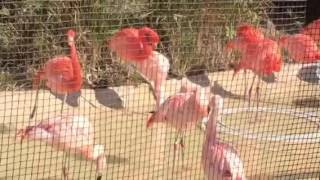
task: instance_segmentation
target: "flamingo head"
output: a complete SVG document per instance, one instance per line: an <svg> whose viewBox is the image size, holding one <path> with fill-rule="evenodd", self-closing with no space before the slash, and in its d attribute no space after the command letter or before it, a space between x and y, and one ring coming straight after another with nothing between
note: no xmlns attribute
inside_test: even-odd
<svg viewBox="0 0 320 180"><path fill-rule="evenodd" d="M70 29L67 33L68 40L68 44L70 45L74 43L74 39L76 35L75 31L71 30Z"/></svg>
<svg viewBox="0 0 320 180"><path fill-rule="evenodd" d="M150 47L152 51L153 50L154 50L160 41L160 38L156 31L152 30L153 29L146 27L142 27L144 28L139 29L139 36L141 39L143 45L147 47Z"/></svg>

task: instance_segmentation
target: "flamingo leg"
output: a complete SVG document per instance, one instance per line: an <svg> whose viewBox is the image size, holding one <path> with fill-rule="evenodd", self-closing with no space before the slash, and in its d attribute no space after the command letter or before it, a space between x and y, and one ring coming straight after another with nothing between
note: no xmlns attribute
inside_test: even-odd
<svg viewBox="0 0 320 180"><path fill-rule="evenodd" d="M184 136L185 138L185 132L182 132L180 135L180 143L179 143L181 150L181 154L182 166L184 164L184 160L185 152L184 153L185 147L185 141Z"/></svg>
<svg viewBox="0 0 320 180"><path fill-rule="evenodd" d="M91 101L86 98L80 93L80 97L84 99L83 100L89 103L92 107L96 108L98 107L91 102Z"/></svg>
<svg viewBox="0 0 320 180"><path fill-rule="evenodd" d="M62 171L64 180L68 180L69 178L68 179L69 174L68 169L67 157L67 153L65 151L63 154L63 166Z"/></svg>
<svg viewBox="0 0 320 180"><path fill-rule="evenodd" d="M62 114L63 112L63 108L67 98L67 94L64 94L63 101L61 107L60 113Z"/></svg>
<svg viewBox="0 0 320 180"><path fill-rule="evenodd" d="M180 133L179 131L176 135L174 144L174 148L173 163L173 171L174 173L176 159L176 155L179 147L178 146L180 142L179 143L180 139Z"/></svg>
<svg viewBox="0 0 320 180"><path fill-rule="evenodd" d="M36 92L36 94L35 103L32 111L29 117L31 120L34 116L37 108L37 104L39 93L40 88L38 88Z"/></svg>
<svg viewBox="0 0 320 180"><path fill-rule="evenodd" d="M259 78L258 81L256 88L256 111L255 120L257 120L258 116L258 110L260 99L260 84L261 78Z"/></svg>
<svg viewBox="0 0 320 180"><path fill-rule="evenodd" d="M248 94L248 107L250 108L251 103L252 91L255 80L257 75L255 74L253 79L252 82L252 83L249 89Z"/></svg>
<svg viewBox="0 0 320 180"><path fill-rule="evenodd" d="M245 88L244 97L246 100L248 86L247 76L247 72L248 71L244 70L244 82Z"/></svg>
<svg viewBox="0 0 320 180"><path fill-rule="evenodd" d="M185 152L184 153L185 145L185 141L184 136L185 138L185 132L178 132L175 139L174 150L174 157L173 166L173 170L174 172L176 157L176 155L179 150L180 148L181 150L181 160L182 164L184 164L184 160Z"/></svg>
<svg viewBox="0 0 320 180"><path fill-rule="evenodd" d="M102 179L102 175L98 175L96 180L101 180Z"/></svg>

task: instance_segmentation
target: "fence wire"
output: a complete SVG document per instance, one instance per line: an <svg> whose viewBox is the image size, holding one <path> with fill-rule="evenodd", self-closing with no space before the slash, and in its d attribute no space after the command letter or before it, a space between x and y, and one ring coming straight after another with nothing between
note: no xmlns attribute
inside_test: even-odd
<svg viewBox="0 0 320 180"><path fill-rule="evenodd" d="M306 25L306 0L259 0L109 0L53 0L49 1L33 0L22 1L7 0L0 2L0 130L1 137L0 179L180 179L221 179L227 177L249 179L297 179L320 178L319 113L319 60L320 25ZM113 42L122 46L115 51L110 45L116 34L126 28L138 28L149 27L159 35L159 43L154 43L149 31L136 44L124 43L121 38ZM264 36L261 40L252 33L249 38L239 32L240 25L251 25ZM124 58L130 53L149 53L145 61ZM264 72L258 71L266 62L277 62ZM219 99L211 94L222 96L223 108L217 108ZM208 170L203 164L208 161L214 167ZM208 156L204 156L206 145L211 146ZM211 121L217 119L215 134ZM255 78L258 83L250 88L251 83ZM131 33L138 37L138 32L131 29ZM247 69L238 72L234 75L236 69ZM65 86L69 88L62 87L61 82L67 82ZM138 52L131 48L143 48ZM76 67L78 58L81 67ZM47 83L39 81L48 78ZM161 93L157 94L157 84ZM224 165L219 159L224 159Z"/></svg>

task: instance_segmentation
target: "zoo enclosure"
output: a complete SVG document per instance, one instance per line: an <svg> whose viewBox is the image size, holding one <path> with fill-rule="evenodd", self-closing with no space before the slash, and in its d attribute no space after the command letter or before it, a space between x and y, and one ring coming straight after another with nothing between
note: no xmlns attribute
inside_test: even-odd
<svg viewBox="0 0 320 180"><path fill-rule="evenodd" d="M226 56L223 52L224 44L235 36L235 29L238 24L244 22L266 28L267 36L278 36L282 33L296 33L304 25L306 10L306 1L274 1L190 0L152 0L116 1L112 0L88 1L10 1L1 1L0 20L0 51L1 69L0 82L1 86L0 109L2 120L2 130L0 176L6 179L36 179L59 178L61 173L61 153L42 143L30 142L22 144L13 143L13 135L17 129L59 114L60 100L45 89L40 90L39 109L35 119L31 121L28 119L34 100L35 95L31 88L32 77L43 64L56 55L68 53L65 34L68 29L75 29L78 34L76 44L84 73L84 86L81 94L96 104L99 108L92 108L83 101L70 97L64 113L79 114L90 117L94 124L97 137L96 141L105 146L108 156L107 179L170 179L174 177L200 179L204 177L200 165L200 161L203 133L196 130L188 136L187 145L186 166L191 166L190 170L171 174L173 132L166 128L165 148L160 152L168 158L154 167L153 162L157 158L152 155L152 151L158 148L159 144L152 144L157 131L145 130L146 113L152 109L153 101L147 88L143 86L141 77L136 73L128 73L127 67L117 61L112 61L105 43L113 34L122 28L148 26L154 28L159 34L162 40L157 49L171 60L167 91L170 95L178 90L179 81L184 75L201 85L209 85L202 77L204 71L208 72L211 81L217 81L224 93L231 92L238 95L242 93L244 81L241 75L231 84L230 70L236 62L236 58ZM297 70L302 66L288 63L284 71L279 76L284 85L264 85L271 91L265 92L263 106L271 109L260 113L268 118L277 109L291 109L284 113L274 116L275 120L266 120L263 124L247 125L247 119L253 118L253 113L246 118L241 112L236 116L226 114L225 126L234 130L221 128L221 140L235 145L243 158L248 178L255 179L283 177L295 175L300 178L312 176L319 171L318 147L317 143L294 143L295 136L290 135L316 132L313 122L318 119L318 105L311 106L308 99L318 99L318 85L311 85L295 79ZM71 157L70 166L75 179L94 178L92 164ZM225 97L225 109L241 109L246 103L240 99ZM283 142L275 141L279 136L290 138ZM261 138L252 138L253 134L258 134ZM320 138L311 136L314 141ZM238 131L235 127L243 128ZM308 117L304 115L311 112ZM129 114L134 111L139 113Z"/></svg>

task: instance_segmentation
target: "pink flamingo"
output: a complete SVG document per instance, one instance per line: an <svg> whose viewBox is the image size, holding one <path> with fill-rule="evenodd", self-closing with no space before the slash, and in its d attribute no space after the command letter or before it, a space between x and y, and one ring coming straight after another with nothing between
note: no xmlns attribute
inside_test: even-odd
<svg viewBox="0 0 320 180"><path fill-rule="evenodd" d="M249 52L252 45L250 44L256 44L261 41L265 38L263 33L262 33L260 29L256 28L251 25L247 24L242 24L237 27L235 39L232 40L227 43L225 50L225 52L230 53L231 50L240 52L242 59L244 59L243 57ZM247 93L247 69L244 69L245 88L245 92L244 94L246 97ZM239 68L241 61L240 62L234 69L233 80L239 69L241 68ZM249 95L251 92L252 91L249 91ZM249 97L250 98L251 94Z"/></svg>
<svg viewBox="0 0 320 180"><path fill-rule="evenodd" d="M55 57L55 58L49 60L41 70L37 73L33 79L33 88L37 90L35 103L31 114L29 118L33 118L36 110L40 85L42 81L46 81L46 85L51 91L55 93L64 95L64 99L62 103L61 110L62 114L63 106L66 100L67 94L72 93L79 92L83 83L82 76L83 78L82 72L81 65L80 65L74 40L76 34L73 30L69 30L67 34L68 40L68 44L70 47L70 58L66 56Z"/></svg>
<svg viewBox="0 0 320 180"><path fill-rule="evenodd" d="M320 43L320 19L318 19L312 22L308 25L302 29L300 33L303 34L310 36L316 43Z"/></svg>
<svg viewBox="0 0 320 180"><path fill-rule="evenodd" d="M166 80L167 76L170 66L169 60L162 54L156 51L153 51L151 55L144 61L138 62L135 63L137 69L139 73L151 86L155 94L156 102L156 110L160 105L165 99L163 92L164 93L161 89L162 85Z"/></svg>
<svg viewBox="0 0 320 180"><path fill-rule="evenodd" d="M148 83L153 91L153 94L156 100L156 107L157 109L164 100L164 96L161 92L161 84L165 81L170 67L169 60L165 56L158 52L154 51L154 50L160 41L159 35L152 29L147 27L144 27L139 29L133 28L127 28L123 29L115 34L109 41L108 46L111 50L113 52L125 62L131 64L135 64L137 69L139 73Z"/></svg>
<svg viewBox="0 0 320 180"><path fill-rule="evenodd" d="M241 52L241 58L239 64L235 67L234 72L234 76L242 69L247 70L251 70L255 74L251 85L249 89L248 95L249 99L249 107L251 102L251 96L254 83L257 76L259 77L258 82L256 88L256 93L257 107L259 106L260 88L260 82L262 76L270 76L275 72L279 72L282 67L282 62L280 49L277 43L271 39L265 38L261 35L262 33L256 30L252 29L254 27L246 28L241 29L241 26L238 30L237 37L232 41L227 44L227 50L233 49ZM258 114L256 112L256 120ZM244 90L247 91L247 89ZM247 94L247 92L244 93Z"/></svg>
<svg viewBox="0 0 320 180"><path fill-rule="evenodd" d="M222 97L216 95L211 97L209 106L210 108L208 125L206 130L206 134L202 152L202 159L201 163L205 173L206 179L211 180L244 180L246 179L243 165L242 161L237 154L237 153L232 147L227 144L219 143L217 140L217 127L216 129L217 120L221 118L221 113L223 106L223 101Z"/></svg>
<svg viewBox="0 0 320 180"><path fill-rule="evenodd" d="M239 64L235 67L234 72L234 76L242 69L246 70L250 70L254 72L255 76L251 86L249 90L249 98L251 97L252 87L253 87L256 76L268 76L275 72L280 72L282 65L280 50L276 42L270 39L265 38L263 34L260 30L253 27L249 25L240 25L237 30L237 37L233 40L228 43L226 47L226 51L234 50L238 50L241 54L241 58ZM257 97L259 92L259 86L257 86Z"/></svg>
<svg viewBox="0 0 320 180"><path fill-rule="evenodd" d="M193 91L182 92L172 96L168 97L160 106L157 111L152 114L148 119L147 124L147 128L153 127L154 123L165 123L169 126L174 128L177 132L177 135L175 139L174 148L174 162L176 158L176 152L178 149L178 144L182 150L181 152L182 158L182 162L184 158L184 146L185 148L184 139L184 135L186 131L191 129L195 127L198 122L203 119L207 115L208 109L207 103L203 103L200 99L200 94L197 89ZM174 169L174 163L173 166Z"/></svg>
<svg viewBox="0 0 320 180"><path fill-rule="evenodd" d="M293 34L295 35L283 36L281 37L279 41L279 46L282 48L286 49L290 58L294 60L295 62L304 63L312 63L317 61L320 60L320 52L315 42L310 36L302 34Z"/></svg>
<svg viewBox="0 0 320 180"><path fill-rule="evenodd" d="M139 29L133 28L127 28L123 29L115 34L110 40L108 43L108 47L112 51L116 53L118 57L127 62L140 62L146 60L151 55L153 50L155 49L158 44L160 40L160 39L157 33L152 29L147 27L144 27Z"/></svg>
<svg viewBox="0 0 320 180"><path fill-rule="evenodd" d="M23 139L40 141L45 142L50 145L57 149L62 151L67 152L84 157L87 161L96 161L97 180L101 180L102 174L106 167L106 157L104 153L104 145L94 145L94 128L86 117L80 116L70 116L66 115L49 119L48 121L43 121L38 124L34 126L29 126L24 129L19 130L16 135L17 138L20 138L22 144ZM63 170L64 178L68 180L68 175L66 165L64 165Z"/></svg>
<svg viewBox="0 0 320 180"><path fill-rule="evenodd" d="M181 92L189 92L197 90L200 94L200 101L204 104L209 105L209 100L211 93L211 86L205 87L203 87L190 81L186 78L183 78L181 81L180 93ZM203 130L205 129L208 119L208 117L206 116L201 120L201 124L200 129Z"/></svg>

